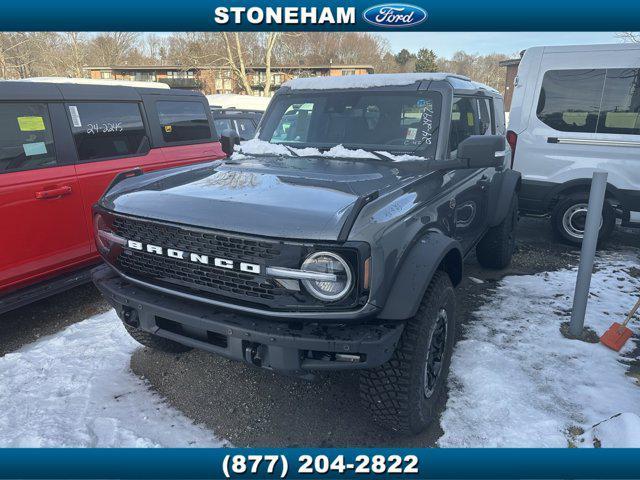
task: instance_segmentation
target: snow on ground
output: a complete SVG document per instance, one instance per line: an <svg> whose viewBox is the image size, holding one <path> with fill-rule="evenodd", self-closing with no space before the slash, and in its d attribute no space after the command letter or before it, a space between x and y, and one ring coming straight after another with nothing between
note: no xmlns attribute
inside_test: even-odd
<svg viewBox="0 0 640 480"><path fill-rule="evenodd" d="M213 447L223 445L211 432L196 425L178 411L168 406L129 370L130 355L139 345L129 337L113 310L73 325L58 333L40 340L0 359L0 447L122 447L179 446Z"/></svg>
<svg viewBox="0 0 640 480"><path fill-rule="evenodd" d="M576 273L574 269L527 276L513 276L504 278L464 330L464 338L455 347L449 380L449 399L441 420L444 434L438 442L441 447L543 447L594 446L593 438L598 438L597 447L640 446L640 387L632 377L626 375L628 358L637 345L634 339L628 341L620 354L600 345L565 339L559 332L560 323L569 320ZM638 267L639 257L631 252L599 256L593 278L585 323L601 335L614 321L622 321L640 294L640 280L629 274L631 267ZM631 328L638 332L640 325L632 321Z"/></svg>

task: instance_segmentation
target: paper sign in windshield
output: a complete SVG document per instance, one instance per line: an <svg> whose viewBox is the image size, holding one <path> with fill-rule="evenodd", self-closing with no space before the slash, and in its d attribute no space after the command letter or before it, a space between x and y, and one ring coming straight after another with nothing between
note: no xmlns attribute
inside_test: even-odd
<svg viewBox="0 0 640 480"><path fill-rule="evenodd" d="M46 144L42 142L23 144L23 149L26 156L42 155L47 153Z"/></svg>
<svg viewBox="0 0 640 480"><path fill-rule="evenodd" d="M42 131L46 129L43 117L37 116L25 116L21 117L17 117L18 124L21 131L25 132L38 131Z"/></svg>

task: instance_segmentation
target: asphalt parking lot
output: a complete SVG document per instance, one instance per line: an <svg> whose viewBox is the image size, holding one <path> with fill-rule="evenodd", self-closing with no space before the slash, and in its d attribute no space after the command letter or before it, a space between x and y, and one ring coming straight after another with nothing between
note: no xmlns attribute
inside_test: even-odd
<svg viewBox="0 0 640 480"><path fill-rule="evenodd" d="M356 373L325 374L311 382L249 367L196 350L182 355L170 355L140 347L131 358L131 368L172 405L194 420L212 429L216 435L238 446L260 447L329 446L432 446L442 433L437 421L422 435L412 438L401 438L372 424L358 401L358 381ZM579 251L555 242L547 221L527 218L521 220L518 233L518 251L510 268L499 272L482 270L472 258L468 262L464 281L458 290L458 322L463 325L469 320L469 314L480 306L497 281L505 275L534 273L558 269L577 264ZM48 299L0 316L0 356L99 312L107 310L108 306L91 285L86 285ZM618 230L604 248L608 250L640 248L639 232Z"/></svg>

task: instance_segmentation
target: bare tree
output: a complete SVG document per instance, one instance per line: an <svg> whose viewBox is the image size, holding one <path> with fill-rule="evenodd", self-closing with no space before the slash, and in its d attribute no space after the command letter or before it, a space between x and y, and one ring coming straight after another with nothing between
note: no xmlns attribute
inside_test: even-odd
<svg viewBox="0 0 640 480"><path fill-rule="evenodd" d="M272 83L272 75L271 71L272 65L273 51L278 39L281 34L278 32L271 32L267 34L264 58L265 68L265 83L263 91L263 96L270 96L271 87Z"/></svg>
<svg viewBox="0 0 640 480"><path fill-rule="evenodd" d="M87 58L87 40L86 35L79 32L65 32L61 34L64 48L63 53L61 57L63 62L68 66L70 76L78 78L85 76L83 68L86 64Z"/></svg>
<svg viewBox="0 0 640 480"><path fill-rule="evenodd" d="M90 42L90 53L91 61L100 65L111 66L121 64L130 60L132 56L139 55L138 45L140 38L140 34L133 32L107 32L96 35Z"/></svg>
<svg viewBox="0 0 640 480"><path fill-rule="evenodd" d="M239 33L235 32L231 34L224 32L222 34L224 40L226 52L226 64L230 67L241 84L247 95L251 95L252 91L247 74L244 53L241 45Z"/></svg>
<svg viewBox="0 0 640 480"><path fill-rule="evenodd" d="M636 32L622 32L615 35L624 42L627 43L640 43L640 33Z"/></svg>

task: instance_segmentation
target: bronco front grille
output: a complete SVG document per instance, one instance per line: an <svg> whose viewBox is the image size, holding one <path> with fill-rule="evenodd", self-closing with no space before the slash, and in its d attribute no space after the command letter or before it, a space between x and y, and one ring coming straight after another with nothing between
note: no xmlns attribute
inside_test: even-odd
<svg viewBox="0 0 640 480"><path fill-rule="evenodd" d="M253 303L267 304L273 307L291 305L291 293L281 287L272 279L256 274L230 270L141 251L136 251L124 248L115 260L117 268L127 275L148 281L194 291L201 295L230 297ZM261 265L261 272L265 271L265 265L292 266L299 265L303 254L303 246L259 239L255 239L163 223L159 223L118 216L114 218L112 227L115 233L129 240L215 257L219 257L238 262L247 262Z"/></svg>

